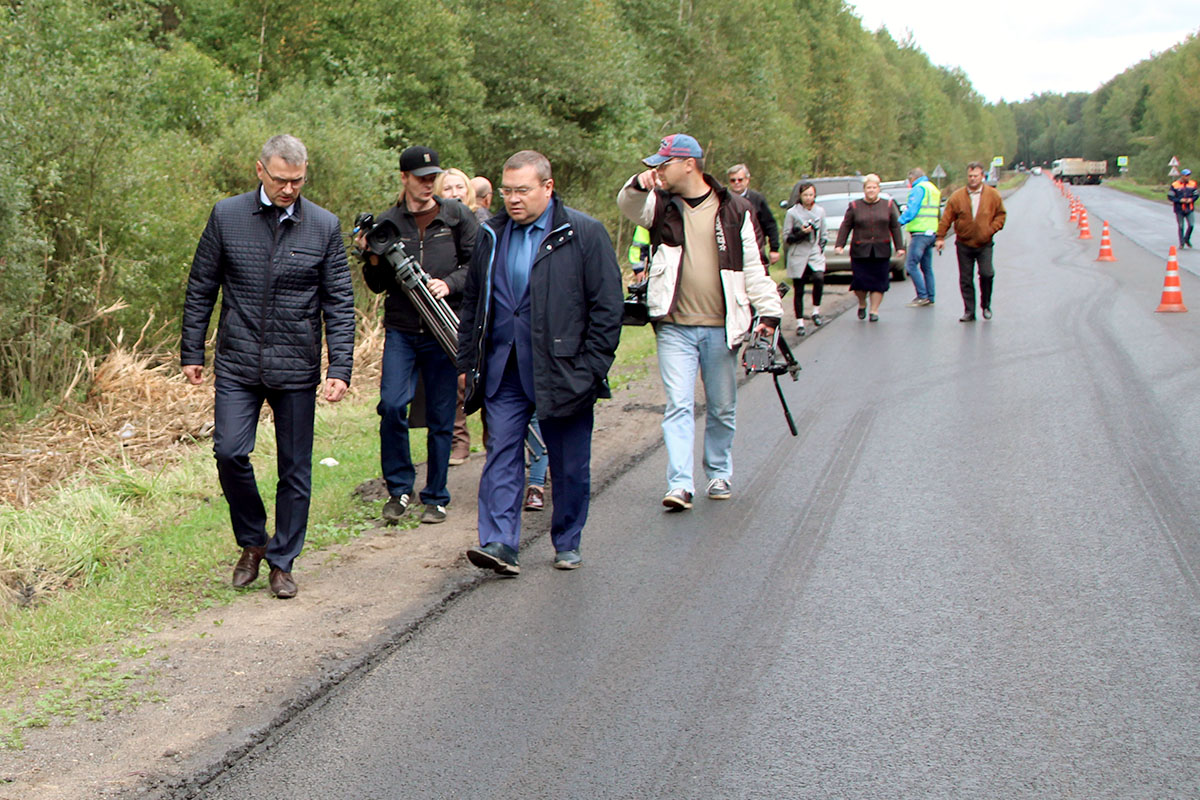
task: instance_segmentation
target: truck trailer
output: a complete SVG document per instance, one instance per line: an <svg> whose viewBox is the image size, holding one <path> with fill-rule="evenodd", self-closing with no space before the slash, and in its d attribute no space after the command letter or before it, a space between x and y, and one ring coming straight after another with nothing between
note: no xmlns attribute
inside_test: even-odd
<svg viewBox="0 0 1200 800"><path fill-rule="evenodd" d="M1107 162L1087 160L1082 158L1060 158L1052 162L1052 174L1056 179L1073 184L1099 184L1102 178L1107 172Z"/></svg>

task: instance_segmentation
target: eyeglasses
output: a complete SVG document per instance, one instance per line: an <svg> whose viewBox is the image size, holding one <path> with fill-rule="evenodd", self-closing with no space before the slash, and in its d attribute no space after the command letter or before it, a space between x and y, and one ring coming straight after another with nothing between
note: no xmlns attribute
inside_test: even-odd
<svg viewBox="0 0 1200 800"><path fill-rule="evenodd" d="M537 187L526 186L514 187L506 187L502 186L498 189L501 196L505 198L513 197L524 198ZM538 186L546 185L546 181L541 181Z"/></svg>
<svg viewBox="0 0 1200 800"><path fill-rule="evenodd" d="M287 179L274 176L266 169L265 164L262 167L264 173L270 178L273 183L285 186L289 184L297 188L302 187L308 180L307 176L303 175L296 178L291 178Z"/></svg>
<svg viewBox="0 0 1200 800"><path fill-rule="evenodd" d="M661 171L670 164L674 163L678 163L686 160L682 158L669 158L668 160L661 163L653 168L657 171Z"/></svg>

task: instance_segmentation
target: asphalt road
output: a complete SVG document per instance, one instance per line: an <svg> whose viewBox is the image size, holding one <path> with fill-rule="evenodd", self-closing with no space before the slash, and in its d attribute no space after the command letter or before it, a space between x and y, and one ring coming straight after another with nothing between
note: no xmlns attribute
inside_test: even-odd
<svg viewBox="0 0 1200 800"><path fill-rule="evenodd" d="M1094 264L1098 239L1080 244L1048 179L1035 179L1009 199L1009 224L998 240L995 320L961 325L953 254L937 259L938 303L931 309L905 309L911 283L895 284L875 325L844 315L796 349L805 371L785 388L801 433L788 436L769 377L757 376L741 392L733 501L699 501L690 513L663 514L665 455L658 450L594 500L579 572L555 572L548 540L534 541L523 553L521 578L489 580L462 596L372 670L308 711L206 790L207 798L381 798L1182 797L1200 794L1200 555L1197 444L1200 440L1200 327L1190 314L1157 314L1164 259L1116 236L1117 264ZM1184 297L1200 302L1200 280L1184 275Z"/></svg>
<svg viewBox="0 0 1200 800"><path fill-rule="evenodd" d="M1088 207L1093 236L1099 239L1102 223L1106 219L1122 233L1143 248L1165 259L1171 246L1178 246L1178 230L1172 206L1168 203L1154 201L1109 188L1102 184L1095 186L1084 185L1068 187ZM1177 256L1180 267L1200 276L1200 249L1180 249ZM1200 246L1200 233L1193 233L1194 245Z"/></svg>

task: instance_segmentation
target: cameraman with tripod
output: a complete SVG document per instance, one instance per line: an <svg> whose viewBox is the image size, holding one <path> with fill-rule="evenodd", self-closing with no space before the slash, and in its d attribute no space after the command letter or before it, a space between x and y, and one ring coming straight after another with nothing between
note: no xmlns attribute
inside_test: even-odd
<svg viewBox="0 0 1200 800"><path fill-rule="evenodd" d="M419 494L425 507L421 523L443 523L450 500L447 482L457 396L457 368L396 279L393 265L375 255L364 255L363 276L368 288L377 293L387 292L384 322L386 333L378 410L380 417L381 466L390 496L381 513L387 524L397 524L411 505L416 476L409 445L409 405L413 401L419 369L425 392L425 413L428 431L426 484ZM445 298L457 312L479 226L475 216L460 202L445 202L434 194L435 177L442 172L436 151L415 145L403 151L399 161L402 190L396 204L377 216L377 223L389 222L397 228L405 251L413 256L431 278L426 285L433 298ZM360 235L355 244L365 250L366 237Z"/></svg>

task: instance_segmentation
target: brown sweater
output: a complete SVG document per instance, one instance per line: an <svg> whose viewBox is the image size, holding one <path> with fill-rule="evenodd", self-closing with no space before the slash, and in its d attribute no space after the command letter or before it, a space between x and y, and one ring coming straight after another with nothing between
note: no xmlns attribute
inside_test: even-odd
<svg viewBox="0 0 1200 800"><path fill-rule="evenodd" d="M995 233L999 232L1005 225L1006 213L1000 193L994 188L985 184L982 188L978 214L973 216L968 191L965 187L958 189L950 195L940 221L936 238L943 240L952 223L959 242L969 247L981 247L990 243Z"/></svg>
<svg viewBox="0 0 1200 800"><path fill-rule="evenodd" d="M835 247L844 247L849 237L851 241L850 252L851 258L890 258L893 244L898 251L904 246L896 205L884 194L876 203L868 203L863 199L854 200L847 209L836 238Z"/></svg>

